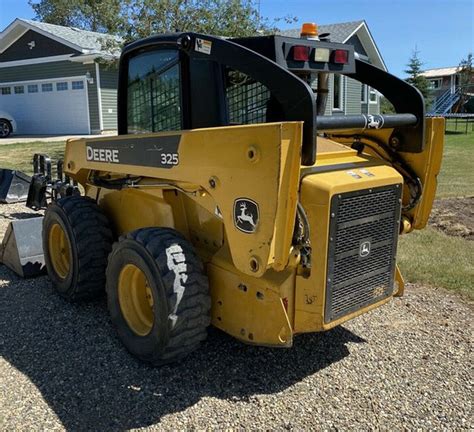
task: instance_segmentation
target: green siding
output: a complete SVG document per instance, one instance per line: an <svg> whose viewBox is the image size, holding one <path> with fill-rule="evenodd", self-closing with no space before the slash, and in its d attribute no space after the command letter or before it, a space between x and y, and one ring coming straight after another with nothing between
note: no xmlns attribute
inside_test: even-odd
<svg viewBox="0 0 474 432"><path fill-rule="evenodd" d="M96 132L100 130L98 112L97 82L94 64L85 64L66 61L62 61L9 67L0 68L0 83L5 82L12 82L34 80L44 80L64 77L85 76L88 71L94 80L93 84L87 84L88 90L89 113L90 119L91 131Z"/></svg>
<svg viewBox="0 0 474 432"><path fill-rule="evenodd" d="M346 100L345 115L352 115L361 114L361 84L360 82L350 78L346 78Z"/></svg>
<svg viewBox="0 0 474 432"><path fill-rule="evenodd" d="M118 69L100 65L100 74L101 96L103 119L103 130L117 130L117 96L118 74Z"/></svg>
<svg viewBox="0 0 474 432"><path fill-rule="evenodd" d="M369 103L368 108L368 114L380 114L380 98L378 98L378 102L376 103Z"/></svg>
<svg viewBox="0 0 474 432"><path fill-rule="evenodd" d="M324 115L330 115L332 114L333 94L333 82L334 84L333 74L330 74L328 81L328 96L327 100L326 109Z"/></svg>

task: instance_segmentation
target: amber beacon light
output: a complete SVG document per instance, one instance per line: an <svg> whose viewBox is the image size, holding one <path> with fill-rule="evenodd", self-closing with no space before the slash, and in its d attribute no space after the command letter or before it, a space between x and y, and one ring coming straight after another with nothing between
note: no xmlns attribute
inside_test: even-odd
<svg viewBox="0 0 474 432"><path fill-rule="evenodd" d="M314 37L318 35L318 29L316 23L303 23L301 30L301 37Z"/></svg>

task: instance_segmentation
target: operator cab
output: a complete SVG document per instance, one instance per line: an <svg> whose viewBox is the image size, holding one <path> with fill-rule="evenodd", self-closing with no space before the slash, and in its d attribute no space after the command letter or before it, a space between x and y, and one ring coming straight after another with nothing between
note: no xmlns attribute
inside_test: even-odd
<svg viewBox="0 0 474 432"><path fill-rule="evenodd" d="M130 44L122 52L119 74L119 134L131 134L270 122L303 121L303 165L313 165L316 158L316 140L318 125L322 129L386 127L401 128L397 133L400 150L418 152L422 150L423 140L424 104L419 93L403 81L369 64L355 59L354 46L320 40L315 35L311 38L294 38L275 35L244 38L226 39L192 33L178 33L150 37ZM329 72L348 76L379 90L388 96L401 116L390 116L373 121L364 116L324 116L325 97L328 88L323 86Z"/></svg>

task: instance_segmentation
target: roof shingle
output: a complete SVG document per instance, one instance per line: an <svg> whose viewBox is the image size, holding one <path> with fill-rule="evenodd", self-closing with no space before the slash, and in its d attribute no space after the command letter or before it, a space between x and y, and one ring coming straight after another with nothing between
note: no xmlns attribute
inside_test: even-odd
<svg viewBox="0 0 474 432"><path fill-rule="evenodd" d="M25 19L19 19L19 20L37 28L43 31L51 34L79 47L83 50L87 50L93 52L104 52L103 46L106 41L115 41L119 42L120 38L112 35L78 29L73 27L68 27L51 24Z"/></svg>

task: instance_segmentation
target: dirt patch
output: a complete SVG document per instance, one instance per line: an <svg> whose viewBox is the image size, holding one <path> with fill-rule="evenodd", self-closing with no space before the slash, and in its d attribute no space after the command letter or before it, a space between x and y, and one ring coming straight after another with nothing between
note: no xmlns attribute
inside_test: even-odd
<svg viewBox="0 0 474 432"><path fill-rule="evenodd" d="M474 240L474 197L467 197L465 198L449 198L437 200L435 201L429 222L433 226L451 236L463 237L469 240Z"/></svg>

